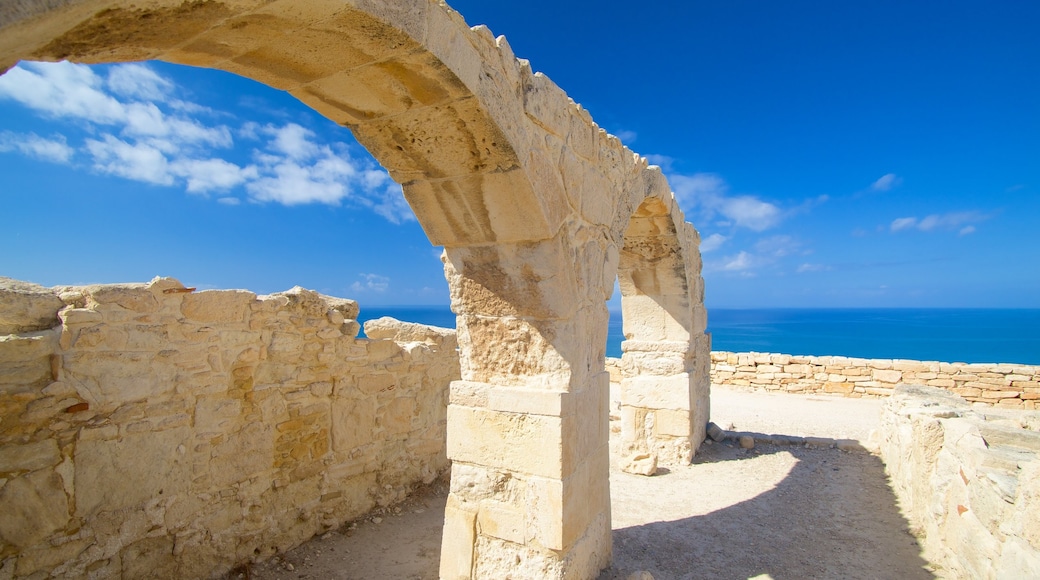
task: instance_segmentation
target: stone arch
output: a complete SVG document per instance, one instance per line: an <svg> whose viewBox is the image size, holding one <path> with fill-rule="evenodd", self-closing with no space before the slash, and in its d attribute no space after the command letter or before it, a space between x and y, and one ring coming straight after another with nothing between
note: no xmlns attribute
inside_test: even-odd
<svg viewBox="0 0 1040 580"><path fill-rule="evenodd" d="M23 59L96 63L151 59L225 70L288 92L333 121L348 127L399 184L431 242L445 247L443 260L458 324L463 379L451 385L447 446L453 465L441 561L443 578L513 576L537 578L591 578L609 564L611 547L607 441L608 377L604 367L607 309L622 250L633 282L626 297L635 297L642 281L638 263L654 256L638 252L635 234L644 218L661 217L659 203L666 207L686 265L686 291L700 287L696 234L683 219L660 172L595 125L590 116L551 81L514 56L507 42L484 27L469 28L461 16L437 0L144 0L73 0L66 2L30 0L0 11L0 71ZM689 319L662 305L688 331L688 353L706 346L697 328L701 295L693 292ZM688 445L695 445L703 417L691 416Z"/></svg>
<svg viewBox="0 0 1040 580"><path fill-rule="evenodd" d="M672 200L648 196L634 212L625 230L618 271L623 321L621 406L623 450L630 454L650 454L657 461L672 465L689 463L697 447L704 439L709 414L710 360L710 337L705 334L706 323L697 232L685 221Z"/></svg>

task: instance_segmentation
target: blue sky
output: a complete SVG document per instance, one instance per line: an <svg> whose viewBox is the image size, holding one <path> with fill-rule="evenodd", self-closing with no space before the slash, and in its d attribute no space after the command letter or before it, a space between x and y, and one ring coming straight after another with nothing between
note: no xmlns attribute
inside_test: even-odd
<svg viewBox="0 0 1040 580"><path fill-rule="evenodd" d="M484 23L591 112L598 123L665 170L688 218L701 231L708 307L1040 307L1040 34L1040 4L1029 2L946 2L860 2L668 1L642 11L596 2L466 2L451 2L471 24ZM0 157L4 226L0 231L0 274L47 285L147 280L158 274L201 288L247 288L264 294L299 285L372 305L447 304L448 298L437 248L431 247L394 184L346 130L322 118L286 94L225 73L154 63L86 67L24 64L0 78Z"/></svg>

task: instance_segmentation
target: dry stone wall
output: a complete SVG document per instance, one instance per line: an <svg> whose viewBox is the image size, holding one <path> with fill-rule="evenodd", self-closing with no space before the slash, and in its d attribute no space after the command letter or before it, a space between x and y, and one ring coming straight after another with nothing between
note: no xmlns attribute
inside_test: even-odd
<svg viewBox="0 0 1040 580"><path fill-rule="evenodd" d="M971 402L980 402L1004 407L1031 410L1040 409L1040 367L1014 364L951 363L904 360L866 359L835 356L794 356L782 354L719 352L711 352L711 379L713 384L758 388L773 391L838 394L848 397L874 397L891 395L898 384L929 386L944 389Z"/></svg>
<svg viewBox="0 0 1040 580"><path fill-rule="evenodd" d="M297 288L265 297L238 290L194 292L171 278L158 278L147 284L46 288L0 278L0 577L178 578L207 577L245 561L264 558L380 506L402 499L415 485L432 480L447 469L445 438L448 384L460 376L455 332L383 319L366 324L367 339L358 339L357 303Z"/></svg>
<svg viewBox="0 0 1040 580"><path fill-rule="evenodd" d="M881 454L902 507L921 538L926 557L944 568L937 575L952 578L1009 579L1040 578L1040 413L987 407L973 407L966 400L934 387L900 386L882 407Z"/></svg>

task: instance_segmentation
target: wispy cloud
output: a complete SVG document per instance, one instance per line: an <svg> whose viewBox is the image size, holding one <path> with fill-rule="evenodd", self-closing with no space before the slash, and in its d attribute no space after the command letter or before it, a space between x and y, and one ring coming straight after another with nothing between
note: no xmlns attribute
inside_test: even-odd
<svg viewBox="0 0 1040 580"><path fill-rule="evenodd" d="M359 280L354 282L349 288L354 292L362 293L367 292L383 293L389 288L390 282L390 278L376 274L368 273L359 273Z"/></svg>
<svg viewBox="0 0 1040 580"><path fill-rule="evenodd" d="M713 233L701 241L700 248L700 252L703 254L712 252L718 249L727 241L727 237L718 233Z"/></svg>
<svg viewBox="0 0 1040 580"><path fill-rule="evenodd" d="M900 185L903 179L892 173L888 173L875 180L871 185L869 189L876 192L886 192Z"/></svg>
<svg viewBox="0 0 1040 580"><path fill-rule="evenodd" d="M710 173L698 173L693 175L669 174L668 179L680 204L702 214L705 219L713 219L719 215L733 225L756 231L763 231L776 225L783 219L783 213L778 206L751 195L730 195L728 185L720 176Z"/></svg>
<svg viewBox="0 0 1040 580"><path fill-rule="evenodd" d="M630 145L636 141L638 136L635 131L622 129L613 134L626 145Z"/></svg>
<svg viewBox="0 0 1040 580"><path fill-rule="evenodd" d="M291 121L280 125L264 125L248 122L237 128L221 123L204 123L197 118L234 117L177 97L175 84L144 64L124 64L107 67L104 76L88 66L65 63L22 63L0 78L0 99L14 100L41 117L65 121L85 129L88 134L77 147L64 134L44 139L33 134L0 133L0 152L13 152L59 163L71 163L80 152L94 172L161 186L182 187L191 194L219 194L219 202L229 204L243 194L247 201L291 205L314 203L339 205L345 202L369 209L395 224L415 219L398 185L370 159L354 153L347 144L321 142L313 131ZM252 162L243 165L229 160L223 151L234 151L236 136L246 142L255 140L255 144L238 146L252 152Z"/></svg>
<svg viewBox="0 0 1040 580"><path fill-rule="evenodd" d="M58 163L68 163L75 151L68 146L66 138L62 135L57 135L49 139L41 137L33 133L21 134L3 130L0 134L0 152L9 152L16 151L24 155L38 159Z"/></svg>
<svg viewBox="0 0 1040 580"><path fill-rule="evenodd" d="M920 231L927 232L942 230L949 231L958 231L959 235L967 235L976 232L976 223L990 219L991 215L976 211L967 211L963 212L954 212L943 214L931 214L922 218L912 217L904 217L893 220L888 228L893 232L897 232L915 229Z"/></svg>
<svg viewBox="0 0 1040 580"><path fill-rule="evenodd" d="M762 255L767 255L776 258L781 258L793 255L804 255L812 253L805 249L802 243L789 235L777 235L759 240L755 245L756 252Z"/></svg>
<svg viewBox="0 0 1040 580"><path fill-rule="evenodd" d="M796 270L797 273L808 273L815 272L828 271L832 269L831 267L823 264L803 263Z"/></svg>

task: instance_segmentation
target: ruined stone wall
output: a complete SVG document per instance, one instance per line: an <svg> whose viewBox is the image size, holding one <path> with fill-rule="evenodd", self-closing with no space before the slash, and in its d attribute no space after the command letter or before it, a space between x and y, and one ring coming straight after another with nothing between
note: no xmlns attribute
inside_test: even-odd
<svg viewBox="0 0 1040 580"><path fill-rule="evenodd" d="M1040 478L1040 413L971 406L963 399L934 387L900 386L882 408L881 453L895 491L917 535L921 538L927 559L944 567L937 576L953 578L1040 578Z"/></svg>
<svg viewBox="0 0 1040 580"><path fill-rule="evenodd" d="M897 384L925 385L944 389L969 401L1027 410L1040 409L1040 367L1016 364L960 363L927 362L908 360L865 359L836 356L795 356L780 354L720 352L711 352L711 384L748 387L783 392L839 394L848 397L874 397L891 395Z"/></svg>
<svg viewBox="0 0 1040 580"><path fill-rule="evenodd" d="M449 381L460 378L454 331L381 320L365 324L369 339L356 339L358 304L299 289L264 297L238 290L192 292L173 279L156 279L149 283L48 289L0 278L0 577L182 578L207 577L245 561L263 558L404 496L417 484L431 481L448 467L445 449L446 400Z"/></svg>

